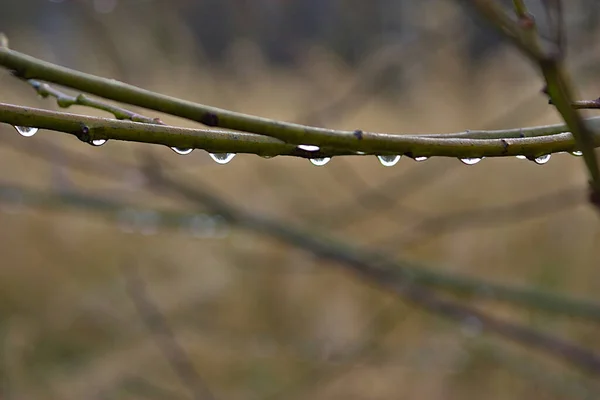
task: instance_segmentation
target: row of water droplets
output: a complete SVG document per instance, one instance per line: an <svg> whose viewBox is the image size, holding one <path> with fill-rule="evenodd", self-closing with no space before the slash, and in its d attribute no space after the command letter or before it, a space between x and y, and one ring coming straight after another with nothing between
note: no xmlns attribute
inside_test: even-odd
<svg viewBox="0 0 600 400"><path fill-rule="evenodd" d="M236 153L209 153L210 157L216 162L220 164L227 164L235 157ZM383 166L390 167L396 165L401 158L401 155L379 155L377 157ZM36 127L14 126L18 133L25 137L31 137L39 130ZM319 158L309 158L310 162L317 166L322 166L327 164L331 159L331 157L323 157ZM535 163L541 165L545 164L551 159L551 154L546 154L531 159ZM461 158L460 161L467 165L474 165L480 162L485 157L473 157L471 158ZM191 148L184 148L170 147L173 151L180 155L188 155L195 149ZM310 152L315 152L320 150L319 146L309 145L297 145L298 149ZM103 146L108 140L105 139L95 139L90 143L95 146ZM430 157L424 156L413 157L414 161L420 162L426 160ZM574 151L570 153L575 156L582 156L582 151ZM527 156L517 154L516 158L528 160Z"/></svg>

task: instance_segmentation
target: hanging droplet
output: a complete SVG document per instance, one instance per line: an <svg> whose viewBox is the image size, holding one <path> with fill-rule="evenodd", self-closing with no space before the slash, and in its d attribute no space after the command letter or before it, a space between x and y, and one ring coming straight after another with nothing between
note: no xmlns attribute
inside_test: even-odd
<svg viewBox="0 0 600 400"><path fill-rule="evenodd" d="M180 155L186 155L190 154L193 150L193 148L181 149L182 148L172 147L170 148L176 153Z"/></svg>
<svg viewBox="0 0 600 400"><path fill-rule="evenodd" d="M483 158L480 158L476 157L474 158L464 158L460 159L461 162L467 165L474 165L480 162Z"/></svg>
<svg viewBox="0 0 600 400"><path fill-rule="evenodd" d="M522 155L517 155L516 157L517 159L526 160L527 158L526 156Z"/></svg>
<svg viewBox="0 0 600 400"><path fill-rule="evenodd" d="M108 141L105 139L94 139L96 140L92 140L91 143L92 145L98 147L103 145Z"/></svg>
<svg viewBox="0 0 600 400"><path fill-rule="evenodd" d="M209 153L210 157L216 162L220 164L226 164L232 160L235 156L237 154L233 153Z"/></svg>
<svg viewBox="0 0 600 400"><path fill-rule="evenodd" d="M547 155L544 155L537 157L533 160L536 164L541 165L545 164L550 160L551 156L550 154L545 154Z"/></svg>
<svg viewBox="0 0 600 400"><path fill-rule="evenodd" d="M382 165L388 167L395 166L393 165L397 164L401 157L400 155L380 155L378 156L377 156Z"/></svg>
<svg viewBox="0 0 600 400"><path fill-rule="evenodd" d="M38 130L38 128L33 127L19 126L15 126L15 128L19 134L25 137L30 137L36 134Z"/></svg>
<svg viewBox="0 0 600 400"><path fill-rule="evenodd" d="M570 155L577 156L578 156L578 157L583 155L583 152L581 151L574 151L570 153L572 154Z"/></svg>
<svg viewBox="0 0 600 400"><path fill-rule="evenodd" d="M319 146L309 145L298 145L297 148L303 150L312 152L321 150Z"/></svg>
<svg viewBox="0 0 600 400"><path fill-rule="evenodd" d="M421 162L426 160L430 157L424 156L417 156L419 157L414 157L414 160L418 162Z"/></svg>
<svg viewBox="0 0 600 400"><path fill-rule="evenodd" d="M317 166L322 166L327 164L331 159L330 157L326 157L324 158L311 158L310 161L313 164Z"/></svg>

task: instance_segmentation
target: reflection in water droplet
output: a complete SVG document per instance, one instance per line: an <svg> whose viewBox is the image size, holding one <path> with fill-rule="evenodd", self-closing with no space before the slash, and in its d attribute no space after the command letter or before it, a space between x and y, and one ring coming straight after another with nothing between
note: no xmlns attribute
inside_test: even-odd
<svg viewBox="0 0 600 400"><path fill-rule="evenodd" d="M382 165L388 167L393 166L398 163L398 162L401 158L401 156L399 155L381 155L377 156Z"/></svg>
<svg viewBox="0 0 600 400"><path fill-rule="evenodd" d="M578 157L583 155L583 152L581 151L574 151L570 153L574 156L578 156Z"/></svg>
<svg viewBox="0 0 600 400"><path fill-rule="evenodd" d="M550 160L551 156L550 154L545 154L547 155L544 155L537 157L533 160L536 164L541 165L545 164Z"/></svg>
<svg viewBox="0 0 600 400"><path fill-rule="evenodd" d="M312 151L319 151L320 149L320 147L319 146L309 145L298 145L297 148L302 150L314 152Z"/></svg>
<svg viewBox="0 0 600 400"><path fill-rule="evenodd" d="M419 157L414 157L414 161L421 162L426 160L430 157L424 156L417 156Z"/></svg>
<svg viewBox="0 0 600 400"><path fill-rule="evenodd" d="M19 126L15 126L15 130L16 129L18 133L25 137L30 137L36 134L38 130L38 128L33 127Z"/></svg>
<svg viewBox="0 0 600 400"><path fill-rule="evenodd" d="M92 140L91 144L94 146L98 147L103 145L108 141L105 139L95 139L97 140Z"/></svg>
<svg viewBox="0 0 600 400"><path fill-rule="evenodd" d="M210 157L216 162L220 164L226 164L232 160L235 156L237 154L233 153L209 153Z"/></svg>
<svg viewBox="0 0 600 400"><path fill-rule="evenodd" d="M461 161L461 162L467 165L473 165L478 163L483 159L481 158L464 158L459 160Z"/></svg>
<svg viewBox="0 0 600 400"><path fill-rule="evenodd" d="M175 147L171 147L172 150L176 153L180 155L186 155L190 154L193 150L192 148L183 149Z"/></svg>
<svg viewBox="0 0 600 400"><path fill-rule="evenodd" d="M330 157L326 157L324 158L311 158L310 161L313 164L317 166L322 166L328 163L331 159Z"/></svg>
<svg viewBox="0 0 600 400"><path fill-rule="evenodd" d="M517 159L526 160L527 158L526 156L522 155L517 155L516 157Z"/></svg>

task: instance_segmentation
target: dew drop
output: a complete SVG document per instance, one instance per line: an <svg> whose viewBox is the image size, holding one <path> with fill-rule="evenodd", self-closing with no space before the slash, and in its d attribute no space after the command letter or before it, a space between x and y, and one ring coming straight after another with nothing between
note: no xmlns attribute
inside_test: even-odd
<svg viewBox="0 0 600 400"><path fill-rule="evenodd" d="M583 152L581 151L575 151L571 152L571 155L576 156L578 157L583 155Z"/></svg>
<svg viewBox="0 0 600 400"><path fill-rule="evenodd" d="M321 150L319 146L309 145L298 145L297 148L303 150L312 152Z"/></svg>
<svg viewBox="0 0 600 400"><path fill-rule="evenodd" d="M326 157L324 158L311 158L310 161L313 164L317 166L322 166L327 164L331 159L330 157Z"/></svg>
<svg viewBox="0 0 600 400"><path fill-rule="evenodd" d="M474 158L464 158L460 159L461 162L467 165L474 165L480 162L483 158L480 158L476 157Z"/></svg>
<svg viewBox="0 0 600 400"><path fill-rule="evenodd" d="M226 164L232 160L234 158L236 154L234 153L209 153L210 157L216 162L219 164Z"/></svg>
<svg viewBox="0 0 600 400"><path fill-rule="evenodd" d="M183 149L175 147L171 147L172 150L176 153L180 155L186 155L190 154L193 150L193 148L189 148Z"/></svg>
<svg viewBox="0 0 600 400"><path fill-rule="evenodd" d="M19 126L15 126L15 128L19 134L25 137L30 137L36 134L38 130L38 128L33 127Z"/></svg>
<svg viewBox="0 0 600 400"><path fill-rule="evenodd" d="M418 162L421 162L426 160L430 157L424 156L417 156L419 157L414 157L414 160Z"/></svg>
<svg viewBox="0 0 600 400"><path fill-rule="evenodd" d="M522 155L517 155L516 158L522 160L526 160L527 158L526 156Z"/></svg>
<svg viewBox="0 0 600 400"><path fill-rule="evenodd" d="M398 162L401 158L401 156L399 155L379 155L377 157L383 166L389 167L393 166L398 163Z"/></svg>
<svg viewBox="0 0 600 400"><path fill-rule="evenodd" d="M545 164L550 160L551 156L550 154L545 154L547 155L544 155L537 157L533 160L536 164L541 165Z"/></svg>
<svg viewBox="0 0 600 400"><path fill-rule="evenodd" d="M94 146L98 147L103 145L108 141L105 139L95 139L97 140L92 140L91 144Z"/></svg>

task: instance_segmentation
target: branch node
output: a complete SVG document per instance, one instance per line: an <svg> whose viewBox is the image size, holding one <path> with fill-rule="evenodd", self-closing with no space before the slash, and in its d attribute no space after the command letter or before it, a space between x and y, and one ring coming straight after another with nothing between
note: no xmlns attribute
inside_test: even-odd
<svg viewBox="0 0 600 400"><path fill-rule="evenodd" d="M91 139L90 134L90 128L86 125L82 123L81 122L80 129L76 134L77 138L81 141L86 143L90 143Z"/></svg>
<svg viewBox="0 0 600 400"><path fill-rule="evenodd" d="M214 127L219 125L219 120L218 116L214 113L210 112L206 112L201 116L200 121L203 124L210 127Z"/></svg>
<svg viewBox="0 0 600 400"><path fill-rule="evenodd" d="M359 140L362 140L363 138L363 131L361 130L355 130L353 133L355 137Z"/></svg>

